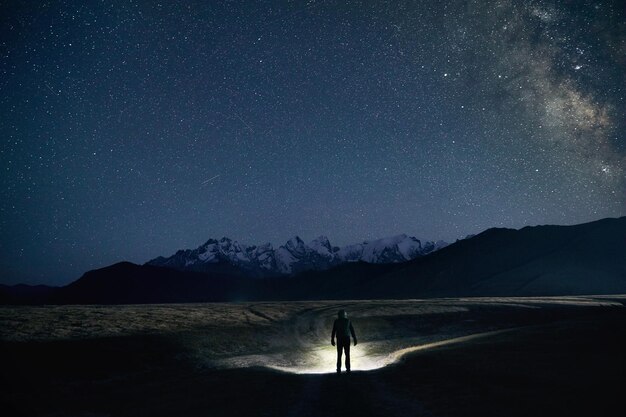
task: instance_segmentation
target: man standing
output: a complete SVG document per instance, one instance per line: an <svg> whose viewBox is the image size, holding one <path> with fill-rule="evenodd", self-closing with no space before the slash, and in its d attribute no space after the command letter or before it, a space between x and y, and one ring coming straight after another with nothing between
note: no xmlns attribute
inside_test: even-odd
<svg viewBox="0 0 626 417"><path fill-rule="evenodd" d="M337 373L341 373L341 364L342 352L345 351L345 366L348 373L351 371L350 360L350 335L353 337L355 347L357 344L357 340L354 329L351 322L347 317L346 311L342 309L338 313L338 317L334 322L331 337L331 344L335 347L335 335L337 338Z"/></svg>

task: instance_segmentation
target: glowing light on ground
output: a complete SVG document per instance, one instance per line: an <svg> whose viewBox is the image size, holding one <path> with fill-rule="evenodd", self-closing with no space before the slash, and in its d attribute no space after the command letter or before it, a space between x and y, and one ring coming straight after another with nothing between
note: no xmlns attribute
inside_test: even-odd
<svg viewBox="0 0 626 417"><path fill-rule="evenodd" d="M495 331L473 334L420 345L413 346L396 350L386 354L368 354L369 351L376 350L376 343L363 343L351 348L351 366L353 371L369 371L379 369L397 362L401 360L403 356L413 352L469 341L474 339L492 336L506 332L511 331L516 329L505 329ZM285 366L277 364L266 364L265 366L269 368L285 372L301 374L322 374L335 372L336 356L336 348L332 346L325 346L317 348L310 352L307 356L301 363L290 366Z"/></svg>
<svg viewBox="0 0 626 417"><path fill-rule="evenodd" d="M307 355L303 365L292 366L268 365L269 368L291 373L306 374L321 374L335 372L336 360L337 357L336 348L332 346L323 346L315 349ZM364 343L359 345L351 347L351 365L352 369L361 371L379 369L386 365L386 355L368 355L368 344ZM345 361L345 356L341 358Z"/></svg>

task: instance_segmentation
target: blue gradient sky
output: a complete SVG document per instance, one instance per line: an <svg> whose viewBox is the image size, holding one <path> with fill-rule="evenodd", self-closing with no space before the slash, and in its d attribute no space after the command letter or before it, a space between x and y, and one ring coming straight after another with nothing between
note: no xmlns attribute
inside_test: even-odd
<svg viewBox="0 0 626 417"><path fill-rule="evenodd" d="M0 181L0 282L65 283L78 278L83 272L121 260L141 262L224 235L249 244L270 241L278 246L294 234L308 240L324 233L336 246L405 232L423 239L451 240L492 227L518 227L537 224L573 224L626 213L625 9L622 2L486 1L413 2L343 1L166 1L113 1L3 2L0 6L0 157L3 172Z"/></svg>

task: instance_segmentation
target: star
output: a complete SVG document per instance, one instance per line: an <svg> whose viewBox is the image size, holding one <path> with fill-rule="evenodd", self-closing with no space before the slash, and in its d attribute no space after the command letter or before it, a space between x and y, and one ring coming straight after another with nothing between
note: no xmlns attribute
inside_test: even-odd
<svg viewBox="0 0 626 417"><path fill-rule="evenodd" d="M71 2L59 2L52 11L46 2L23 2L3 7L0 101L0 128L5 138L0 149L3 171L0 205L0 223L6 239L0 257L0 283L16 281L15 270L35 283L65 284L90 270L124 259L139 263L222 236L252 242L282 243L295 234L309 239L324 233L338 246L403 232L423 239L452 241L494 226L515 227L536 224L569 224L626 215L626 134L621 27L624 11L601 2L473 2L471 9L456 3L422 2L393 7L386 3L331 0L305 3L270 0L241 8L206 2L190 11L174 2L128 4L113 8L103 2L84 9ZM41 253L35 264L24 254Z"/></svg>

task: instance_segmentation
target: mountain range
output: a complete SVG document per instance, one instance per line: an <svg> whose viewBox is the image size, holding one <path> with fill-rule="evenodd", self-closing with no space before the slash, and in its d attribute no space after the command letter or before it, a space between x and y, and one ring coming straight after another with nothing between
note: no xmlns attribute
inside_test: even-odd
<svg viewBox="0 0 626 417"><path fill-rule="evenodd" d="M423 243L417 238L402 234L386 238L363 242L342 247L332 246L327 236L320 236L306 244L298 235L290 239L283 245L275 249L271 243L256 245L245 245L225 237L218 240L212 239L195 249L180 250L170 257L158 257L146 263L147 265L172 268L182 271L190 271L208 273L222 273L252 277L266 277L297 274L306 271L320 271L348 262L387 263L405 262L431 253L448 245L445 241L427 241Z"/></svg>
<svg viewBox="0 0 626 417"><path fill-rule="evenodd" d="M210 241L194 250L180 251L170 258L158 258L143 265L123 262L85 273L81 278L64 287L0 286L0 303L8 304L31 303L61 303L102 304L273 300L352 299L375 299L483 296L535 296L601 294L626 294L626 217L605 219L573 226L538 226L515 229L493 228L436 250L423 251L428 245L410 244L413 238L393 238L372 242L350 249L333 247L324 239L317 239L306 245L299 239L292 239L278 249L243 246L228 240ZM266 271L283 268L278 276L264 276L254 271L266 264ZM314 265L314 269L298 272L304 265ZM410 257L420 253L406 262L396 256ZM320 259L327 263L315 263Z"/></svg>

